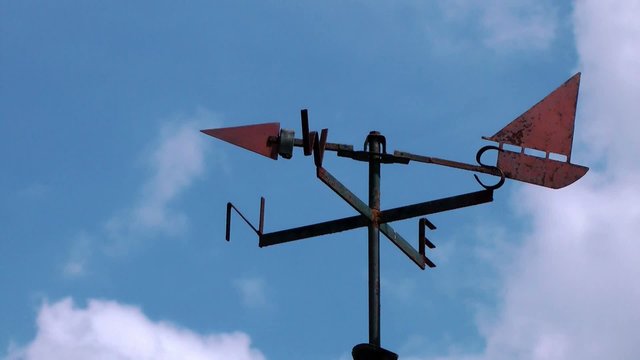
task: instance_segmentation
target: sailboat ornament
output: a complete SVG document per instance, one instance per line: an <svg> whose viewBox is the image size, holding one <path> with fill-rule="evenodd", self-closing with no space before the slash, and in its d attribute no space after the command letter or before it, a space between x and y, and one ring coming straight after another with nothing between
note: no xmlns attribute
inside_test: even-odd
<svg viewBox="0 0 640 360"><path fill-rule="evenodd" d="M483 139L499 142L501 150L504 144L522 147L522 151L518 153L511 151L501 151L498 155L497 167L509 178L556 189L567 186L579 179L586 174L589 168L570 163L577 101L580 78L580 72L571 78L537 104L492 136ZM525 148L538 150L545 152L545 159L525 154ZM556 161L549 158L550 154L557 154L566 157L566 162Z"/></svg>
<svg viewBox="0 0 640 360"><path fill-rule="evenodd" d="M369 342L355 346L352 353L355 360L374 359L397 359L397 355L381 347L380 336L380 316L379 233L385 236L422 269L436 266L426 255L426 248L432 249L436 247L426 236L426 229L435 230L435 226L426 215L487 203L493 201L493 191L502 186L506 178L555 189L566 187L585 175L589 168L570 163L574 131L575 116L581 73L577 73L535 105L492 136L482 138L498 144L484 146L476 153L476 165L399 151L387 154L385 137L375 130L367 135L363 150L356 150L350 145L327 142L328 128L319 132L309 131L308 111L301 110L302 138L295 138L295 131L280 128L280 123L271 123L202 130L206 134L275 160L280 157L292 159L294 147L302 147L305 156L313 155L317 177L355 210L357 214L349 217L268 233L264 232L265 199L261 198L259 223L256 228L231 202L227 203L226 226L226 240L230 240L232 209L257 233L260 247L269 246L368 226L369 284ZM473 175L484 190L384 210L380 210L380 169L382 164L408 164L412 161L449 167L500 177L496 183L488 185ZM338 156L369 163L369 200L366 204L336 179L323 165L325 151L335 151ZM418 246L417 250L390 226L390 222L419 217L418 224ZM498 151L496 165L488 165L482 162L482 155L490 150Z"/></svg>

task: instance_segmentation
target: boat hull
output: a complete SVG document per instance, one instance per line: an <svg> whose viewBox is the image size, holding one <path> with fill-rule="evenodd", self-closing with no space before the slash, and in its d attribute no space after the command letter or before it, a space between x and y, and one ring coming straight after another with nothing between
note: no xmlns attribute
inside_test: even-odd
<svg viewBox="0 0 640 360"><path fill-rule="evenodd" d="M501 170L507 178L542 186L557 189L565 187L575 182L586 174L590 168L547 158L542 158L521 153L503 150L498 155L497 167Z"/></svg>

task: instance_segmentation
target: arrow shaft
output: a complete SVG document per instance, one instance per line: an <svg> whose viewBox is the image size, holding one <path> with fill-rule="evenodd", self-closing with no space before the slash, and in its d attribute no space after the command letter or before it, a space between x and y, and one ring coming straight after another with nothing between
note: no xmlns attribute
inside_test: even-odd
<svg viewBox="0 0 640 360"><path fill-rule="evenodd" d="M488 174L490 175L501 176L499 172L494 169L490 167L469 164L455 161L437 158L436 157L424 156L401 151L394 151L394 156L408 159L413 161L431 164L460 169L470 171Z"/></svg>
<svg viewBox="0 0 640 360"><path fill-rule="evenodd" d="M342 144L334 143L326 143L324 149L324 150L331 151L353 151L353 145ZM296 139L298 138L294 139L294 146L299 147L305 147L303 140L304 139Z"/></svg>

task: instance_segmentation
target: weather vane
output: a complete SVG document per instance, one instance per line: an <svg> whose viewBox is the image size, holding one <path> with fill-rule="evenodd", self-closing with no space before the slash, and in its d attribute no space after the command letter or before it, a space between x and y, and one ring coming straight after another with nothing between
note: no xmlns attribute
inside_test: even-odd
<svg viewBox="0 0 640 360"><path fill-rule="evenodd" d="M309 130L308 111L301 110L302 138L295 138L294 131L280 128L280 123L272 123L202 130L206 134L275 160L279 157L291 159L295 147L302 147L305 156L313 155L317 177L346 202L354 208L358 215L269 233L264 233L264 198L261 198L259 222L257 228L231 203L227 203L226 224L226 241L230 240L232 210L236 211L258 236L260 247L269 246L368 226L369 342L354 346L352 353L354 360L396 360L398 355L381 347L380 334L380 289L379 236L380 232L422 269L436 266L426 255L426 248L434 249L435 245L425 235L426 229L435 230L435 226L424 216L431 214L487 203L493 201L493 192L503 185L506 178L556 189L570 185L586 174L588 168L570 162L580 75L577 73L535 105L492 136L482 138L498 144L482 147L476 154L477 165L469 164L399 151L388 153L385 136L373 130L367 136L362 150L354 150L354 146L327 142L328 129L322 129L320 133ZM382 164L408 164L412 161L438 165L497 176L499 180L494 184L487 185L474 175L483 190L384 210L380 210L380 170ZM368 204L360 199L335 178L322 164L325 151L337 152L337 156L369 163L369 193ZM390 222L418 217L418 245L417 250L390 226ZM497 151L497 164L493 166L482 163L482 155L489 150ZM531 150L544 155L536 156Z"/></svg>

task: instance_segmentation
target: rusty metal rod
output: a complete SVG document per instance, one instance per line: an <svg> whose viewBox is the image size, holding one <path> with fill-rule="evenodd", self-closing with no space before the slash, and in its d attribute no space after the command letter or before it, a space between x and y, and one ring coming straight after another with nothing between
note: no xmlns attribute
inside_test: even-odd
<svg viewBox="0 0 640 360"><path fill-rule="evenodd" d="M476 205L493 201L493 190L482 190L476 192L439 199L382 211L379 218L380 223L385 223L427 215L432 213L446 211Z"/></svg>
<svg viewBox="0 0 640 360"><path fill-rule="evenodd" d="M492 193L489 189L475 192L399 207L381 211L379 219L379 224L422 216L490 202L493 200ZM350 230L366 226L370 220L365 214L348 217L274 232L260 235L260 247L273 245L314 237ZM399 244L395 245L402 248Z"/></svg>
<svg viewBox="0 0 640 360"><path fill-rule="evenodd" d="M417 251L398 233L387 223L379 223L379 230L390 240L407 256L419 267L423 270L425 269L425 257Z"/></svg>
<svg viewBox="0 0 640 360"><path fill-rule="evenodd" d="M317 167L317 177L357 211L371 220L373 220L372 209L347 188L324 168L320 167Z"/></svg>
<svg viewBox="0 0 640 360"><path fill-rule="evenodd" d="M333 151L353 151L353 145L342 144L334 143L326 143L324 149L324 150ZM304 139L296 139L298 138L294 139L294 146L299 147L305 147L303 140Z"/></svg>
<svg viewBox="0 0 640 360"><path fill-rule="evenodd" d="M423 270L425 263L422 256L401 236L394 231L388 224L380 221L380 213L379 209L373 210L348 189L334 177L324 168L318 167L317 172L318 178L362 215L371 222L379 223L379 230ZM380 165L380 154L377 156L367 156L372 161L376 161Z"/></svg>
<svg viewBox="0 0 640 360"><path fill-rule="evenodd" d="M358 228L366 226L369 222L369 219L362 215L358 215L350 217L328 221L274 232L268 233L260 237L260 247L275 245L287 242L330 234Z"/></svg>
<svg viewBox="0 0 640 360"><path fill-rule="evenodd" d="M470 171L483 173L497 176L501 176L500 172L493 168L484 166L470 164L438 158L434 157L424 156L402 151L394 151L394 156L400 157L419 162L438 165Z"/></svg>

